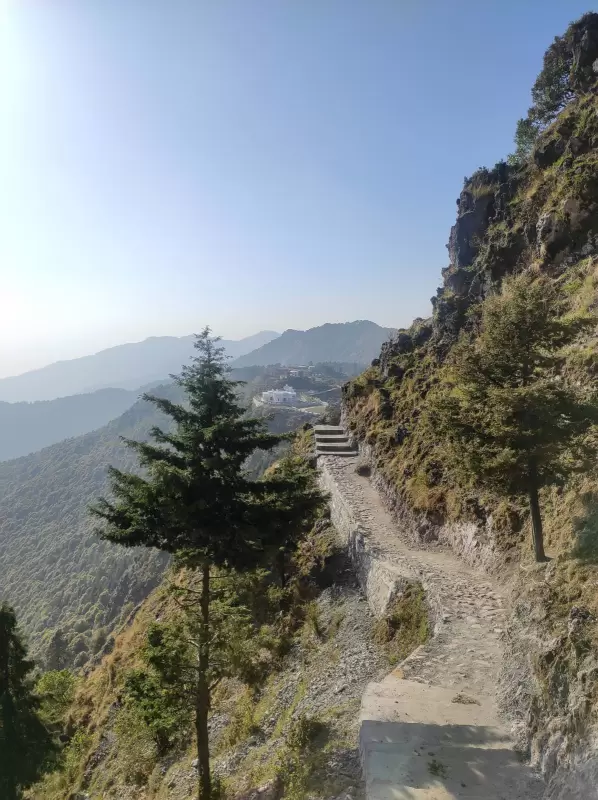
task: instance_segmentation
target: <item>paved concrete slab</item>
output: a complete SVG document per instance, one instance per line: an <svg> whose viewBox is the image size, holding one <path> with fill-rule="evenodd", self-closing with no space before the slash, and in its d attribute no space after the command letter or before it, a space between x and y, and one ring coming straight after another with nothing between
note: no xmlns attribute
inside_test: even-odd
<svg viewBox="0 0 598 800"><path fill-rule="evenodd" d="M542 784L534 773L521 761L488 698L464 695L451 689L398 678L391 674L380 683L369 685L362 701L360 739L360 748L366 783L367 800L535 800L542 796Z"/></svg>

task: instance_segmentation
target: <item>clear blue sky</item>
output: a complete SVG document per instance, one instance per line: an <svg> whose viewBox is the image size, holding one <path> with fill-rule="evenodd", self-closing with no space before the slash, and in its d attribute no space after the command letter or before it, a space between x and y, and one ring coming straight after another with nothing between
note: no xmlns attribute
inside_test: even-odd
<svg viewBox="0 0 598 800"><path fill-rule="evenodd" d="M388 326L407 325L415 315L426 316L447 257L445 247L463 177L482 164L492 165L510 151L516 119L525 112L544 49L570 22L593 5L585 0L123 0L0 0L0 376L152 335L191 333L207 323L228 339L265 329L304 328L325 322L368 318Z"/></svg>

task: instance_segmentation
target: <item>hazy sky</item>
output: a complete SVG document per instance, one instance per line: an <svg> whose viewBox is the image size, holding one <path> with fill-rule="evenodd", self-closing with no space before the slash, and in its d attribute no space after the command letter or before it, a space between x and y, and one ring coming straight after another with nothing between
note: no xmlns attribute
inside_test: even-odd
<svg viewBox="0 0 598 800"><path fill-rule="evenodd" d="M529 105L529 90L550 40L592 4L575 0L168 0L0 0L0 376L152 335L191 333L207 323L229 339L266 329L306 328L323 322L368 318L388 326L407 325L414 316L427 314L447 256L445 247L463 177L483 164L492 165L510 151L515 123Z"/></svg>

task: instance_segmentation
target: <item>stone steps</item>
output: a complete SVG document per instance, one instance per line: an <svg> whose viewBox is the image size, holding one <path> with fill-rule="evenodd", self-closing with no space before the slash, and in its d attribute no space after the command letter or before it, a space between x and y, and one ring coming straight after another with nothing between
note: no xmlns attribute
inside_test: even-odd
<svg viewBox="0 0 598 800"><path fill-rule="evenodd" d="M348 441L340 442L335 442L323 443L319 441L316 441L317 449L322 452L326 452L334 454L340 452L354 452Z"/></svg>
<svg viewBox="0 0 598 800"><path fill-rule="evenodd" d="M352 446L346 433L342 427L338 426L331 426L319 425L314 428L315 447L316 455L331 455L345 457L356 456L356 451Z"/></svg>
<svg viewBox="0 0 598 800"><path fill-rule="evenodd" d="M331 456L337 458L354 458L358 454L352 450L341 451L337 451L332 453L328 451L324 451L318 448L317 447L315 452L316 456Z"/></svg>

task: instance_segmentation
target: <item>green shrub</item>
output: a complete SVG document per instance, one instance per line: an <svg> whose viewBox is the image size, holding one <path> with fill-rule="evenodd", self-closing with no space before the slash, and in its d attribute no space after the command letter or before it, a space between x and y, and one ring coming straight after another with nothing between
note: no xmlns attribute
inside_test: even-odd
<svg viewBox="0 0 598 800"><path fill-rule="evenodd" d="M234 712L219 744L222 749L232 748L252 735L257 733L261 730L255 719L255 704L254 695L249 687L244 687L243 694L236 700Z"/></svg>
<svg viewBox="0 0 598 800"><path fill-rule="evenodd" d="M127 781L139 784L146 783L153 770L158 758L158 750L155 740L153 731L147 724L141 711L134 707L125 707L119 710L114 727L114 731L117 738L117 752L118 770Z"/></svg>
<svg viewBox="0 0 598 800"><path fill-rule="evenodd" d="M124 690L124 701L127 708L144 722L145 727L151 734L159 755L165 754L177 740L188 734L190 723L190 710L177 693L162 685L159 675L153 670L136 669L129 672L125 677Z"/></svg>
<svg viewBox="0 0 598 800"><path fill-rule="evenodd" d="M314 793L311 784L323 766L326 756L323 748L328 732L327 726L315 717L302 714L290 723L286 731L284 747L279 755L278 777L284 788L284 800L303 800Z"/></svg>
<svg viewBox="0 0 598 800"><path fill-rule="evenodd" d="M77 683L77 679L70 670L48 671L38 680L35 690L41 701L40 711L43 719L47 726L54 728L60 727L64 722L70 706L74 699Z"/></svg>
<svg viewBox="0 0 598 800"><path fill-rule="evenodd" d="M323 637L325 632L321 620L319 607L316 601L310 601L305 608L305 621L307 626L319 640Z"/></svg>

